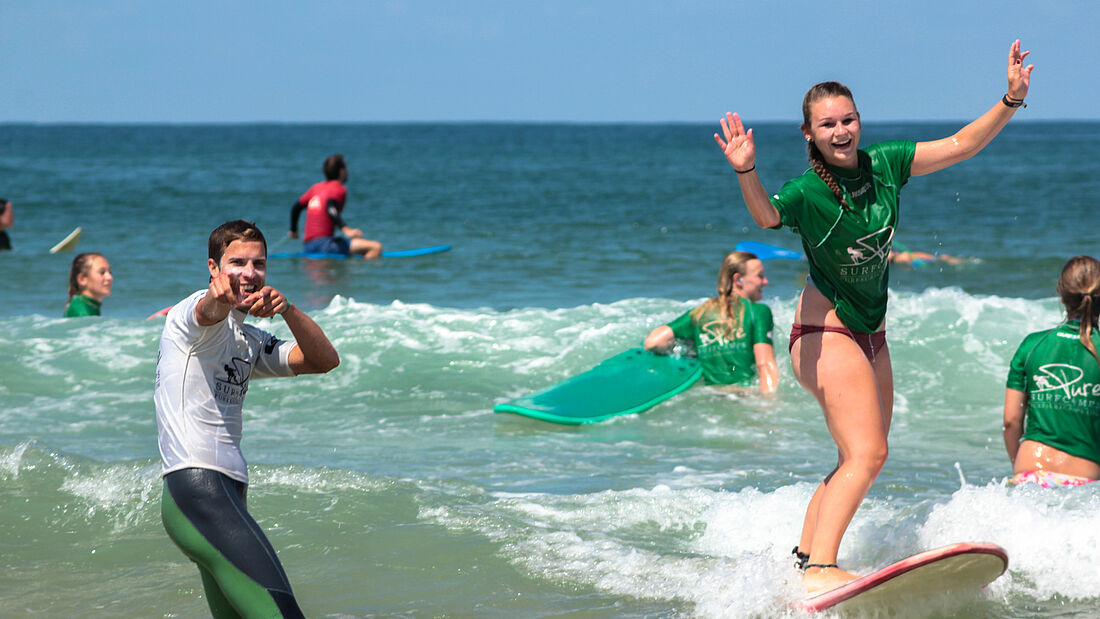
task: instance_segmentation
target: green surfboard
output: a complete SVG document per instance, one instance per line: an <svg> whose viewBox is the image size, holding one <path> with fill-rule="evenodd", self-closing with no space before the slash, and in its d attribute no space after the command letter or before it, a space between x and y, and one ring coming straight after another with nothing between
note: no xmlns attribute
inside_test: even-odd
<svg viewBox="0 0 1100 619"><path fill-rule="evenodd" d="M690 387L701 375L701 367L696 359L658 355L639 348L633 348L608 359L591 369L533 394L494 406L494 413L511 413L560 424L576 425L598 422L612 417L642 412Z"/></svg>

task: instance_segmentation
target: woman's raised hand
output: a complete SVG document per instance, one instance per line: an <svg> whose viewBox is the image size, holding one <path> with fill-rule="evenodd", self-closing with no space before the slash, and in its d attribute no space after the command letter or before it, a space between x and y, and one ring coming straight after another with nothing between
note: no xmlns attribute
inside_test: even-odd
<svg viewBox="0 0 1100 619"><path fill-rule="evenodd" d="M1035 65L1030 64L1025 67L1022 63L1031 51L1020 51L1020 42L1017 38L1010 48L1007 73L1008 79L1008 97L1022 101L1026 97L1029 87L1030 75Z"/></svg>
<svg viewBox="0 0 1100 619"><path fill-rule="evenodd" d="M735 170L742 171L750 170L755 164L755 150L752 129L746 131L739 116L732 113L727 113L725 118L721 118L722 135L715 133L714 138L728 160Z"/></svg>

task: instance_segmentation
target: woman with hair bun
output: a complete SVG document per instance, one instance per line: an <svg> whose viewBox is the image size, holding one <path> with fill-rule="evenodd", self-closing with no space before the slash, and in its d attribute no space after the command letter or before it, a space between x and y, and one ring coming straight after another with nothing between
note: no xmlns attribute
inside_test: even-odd
<svg viewBox="0 0 1100 619"><path fill-rule="evenodd" d="M1077 486L1100 479L1100 336L1097 329L1100 312L1100 261L1090 256L1075 256L1065 265L1057 284L1057 290L1066 312L1066 320L1055 328L1029 334L1020 345L1012 359L1006 385L1003 434L1006 449L1013 466L1013 483L1036 483L1044 487Z"/></svg>
<svg viewBox="0 0 1100 619"><path fill-rule="evenodd" d="M1008 90L990 110L949 137L928 142L888 141L860 150L861 119L850 90L836 82L823 82L811 88L804 98L802 130L812 167L770 196L757 175L753 131L745 129L738 114L727 114L714 138L736 172L744 201L755 222L764 229L787 226L801 236L811 275L796 307L790 342L792 368L801 385L818 401L839 454L834 469L825 476L809 503L800 540L794 552L804 571L802 583L811 595L833 589L857 577L837 567L838 550L846 528L886 462L893 403L893 375L885 334L889 256L897 223L899 193L910 177L935 172L972 157L989 143L1024 104L1033 66L1022 64L1028 54L1016 40L1008 53Z"/></svg>
<svg viewBox="0 0 1100 619"><path fill-rule="evenodd" d="M110 295L113 281L109 263L105 257L98 253L88 252L77 255L72 262L69 279L69 297L63 317L99 316L102 301Z"/></svg>

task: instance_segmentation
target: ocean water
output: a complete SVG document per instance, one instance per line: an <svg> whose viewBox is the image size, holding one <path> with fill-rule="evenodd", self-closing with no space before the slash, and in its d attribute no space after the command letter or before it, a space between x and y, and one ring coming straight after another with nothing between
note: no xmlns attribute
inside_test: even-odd
<svg viewBox="0 0 1100 619"><path fill-rule="evenodd" d="M207 613L197 572L162 531L152 384L161 320L144 318L206 284L206 235L229 218L253 219L266 231L272 252L296 249L284 236L291 204L319 175L324 156L342 151L350 166L348 221L392 249L449 243L452 252L380 262L272 260L267 280L314 316L337 346L343 363L331 375L253 382L246 404L244 449L251 468L250 509L275 545L308 617L785 617L801 589L788 560L809 496L836 456L819 409L792 377L785 346L805 263L767 262L781 388L775 397L721 393L699 385L645 413L586 427L565 427L492 412L492 406L577 373L642 340L647 332L712 294L720 258L743 238L798 249L797 236L755 228L741 203L734 176L711 140L717 125L404 125L0 126L0 194L15 202L14 251L0 256L0 498L0 616L202 617ZM844 538L839 562L863 573L920 550L957 541L990 541L1008 549L1010 569L979 596L883 610L887 616L1088 617L1100 605L1100 486L1054 491L1003 485L1010 468L999 433L1007 364L1023 336L1062 319L1053 284L1068 256L1099 253L1100 123L1016 123L971 161L908 183L898 238L911 248L972 258L962 266L893 267L888 325L897 392L890 460ZM116 283L99 319L61 319L70 256L46 251L77 225L85 231L77 251L102 251L111 262ZM807 167L797 126L756 126L760 176L771 191ZM863 140L943 138L962 123L866 125ZM258 322L279 335L290 333L279 320Z"/></svg>

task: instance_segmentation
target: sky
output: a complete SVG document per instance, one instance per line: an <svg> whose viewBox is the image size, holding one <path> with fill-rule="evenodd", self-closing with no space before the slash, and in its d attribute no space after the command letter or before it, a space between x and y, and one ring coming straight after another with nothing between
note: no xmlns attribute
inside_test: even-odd
<svg viewBox="0 0 1100 619"><path fill-rule="evenodd" d="M836 2L801 0L542 0L460 0L314 2L207 0L176 2L124 0L0 0L0 122L68 123L411 122L452 121L563 122L709 122L732 110L748 121L799 120L802 95L815 82L837 79L852 89L864 120L957 120L977 117L1005 94L1008 46L1019 37L1036 67L1023 119L1100 119L1100 73L1095 62L1100 3L1092 0L891 0Z"/></svg>

